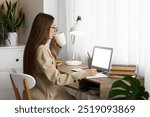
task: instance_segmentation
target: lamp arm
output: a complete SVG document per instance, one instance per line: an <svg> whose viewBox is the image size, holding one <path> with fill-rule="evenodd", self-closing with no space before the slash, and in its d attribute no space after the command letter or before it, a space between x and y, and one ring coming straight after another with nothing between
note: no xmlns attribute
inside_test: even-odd
<svg viewBox="0 0 150 117"><path fill-rule="evenodd" d="M75 60L75 35L73 35L71 36L71 40L73 47L73 53L72 60Z"/></svg>
<svg viewBox="0 0 150 117"><path fill-rule="evenodd" d="M71 35L71 43L74 44L75 44L75 35Z"/></svg>

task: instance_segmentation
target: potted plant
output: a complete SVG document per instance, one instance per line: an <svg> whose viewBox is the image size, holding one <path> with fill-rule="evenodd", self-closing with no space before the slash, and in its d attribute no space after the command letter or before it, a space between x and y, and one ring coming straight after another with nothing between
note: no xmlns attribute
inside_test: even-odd
<svg viewBox="0 0 150 117"><path fill-rule="evenodd" d="M8 33L7 28L3 22L0 22L0 45L6 44L5 43L7 39L8 41L9 43L8 37Z"/></svg>
<svg viewBox="0 0 150 117"><path fill-rule="evenodd" d="M119 80L118 80L112 84L111 90L110 90L108 95L108 99L113 100L148 100L149 96L149 93L146 91L145 90L144 86L141 86L140 81L136 78L131 77L133 76L125 76L123 79Z"/></svg>
<svg viewBox="0 0 150 117"><path fill-rule="evenodd" d="M5 2L6 6L6 10L5 8L4 11L3 21L7 28L8 34L8 39L11 43L12 44L16 44L17 42L17 32L18 30L22 25L24 23L25 17L24 12L23 14L22 9L19 9L18 11L17 7L17 3L18 5L17 1L13 3L10 1L9 2L6 0Z"/></svg>
<svg viewBox="0 0 150 117"><path fill-rule="evenodd" d="M0 45L4 44L8 36L7 28L3 21L4 11L4 5L2 5L4 4L0 5Z"/></svg>

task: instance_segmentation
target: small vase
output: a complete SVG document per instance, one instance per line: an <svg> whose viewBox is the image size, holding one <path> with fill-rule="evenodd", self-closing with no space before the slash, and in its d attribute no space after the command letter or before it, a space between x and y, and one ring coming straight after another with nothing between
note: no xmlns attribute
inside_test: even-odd
<svg viewBox="0 0 150 117"><path fill-rule="evenodd" d="M8 33L8 39L7 42L6 42L8 45L16 45L17 44L17 32L10 32ZM8 41L8 40L10 40ZM10 41L10 42L9 42Z"/></svg>

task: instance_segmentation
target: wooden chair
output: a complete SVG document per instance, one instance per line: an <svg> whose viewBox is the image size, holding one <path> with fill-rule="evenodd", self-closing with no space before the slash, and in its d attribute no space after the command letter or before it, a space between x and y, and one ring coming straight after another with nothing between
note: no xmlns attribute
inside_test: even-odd
<svg viewBox="0 0 150 117"><path fill-rule="evenodd" d="M34 78L30 75L18 73L10 73L10 77L13 89L16 99L16 100L20 100L23 99L23 90L28 100L31 100L32 98L30 93L30 89L34 87L36 82Z"/></svg>

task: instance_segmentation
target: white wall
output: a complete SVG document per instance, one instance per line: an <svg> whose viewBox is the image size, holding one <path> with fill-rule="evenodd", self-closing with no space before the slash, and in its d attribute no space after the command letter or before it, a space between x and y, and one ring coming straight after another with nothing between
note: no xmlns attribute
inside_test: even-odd
<svg viewBox="0 0 150 117"><path fill-rule="evenodd" d="M25 14L25 27L23 37L24 42L26 42L28 38L32 24L33 21L36 15L40 12L49 13L47 14L53 15L57 20L58 16L58 5L57 1L59 0L20 0L20 5L23 10Z"/></svg>
<svg viewBox="0 0 150 117"><path fill-rule="evenodd" d="M58 0L44 0L44 5L43 10L44 8L44 13L50 14L50 15L54 16L55 19L58 25Z"/></svg>
<svg viewBox="0 0 150 117"><path fill-rule="evenodd" d="M27 39L28 38L31 26L34 18L38 13L43 11L43 0L20 0L20 6L23 10L23 11L25 14L25 24L24 35L23 33L24 39L23 37L25 43Z"/></svg>

